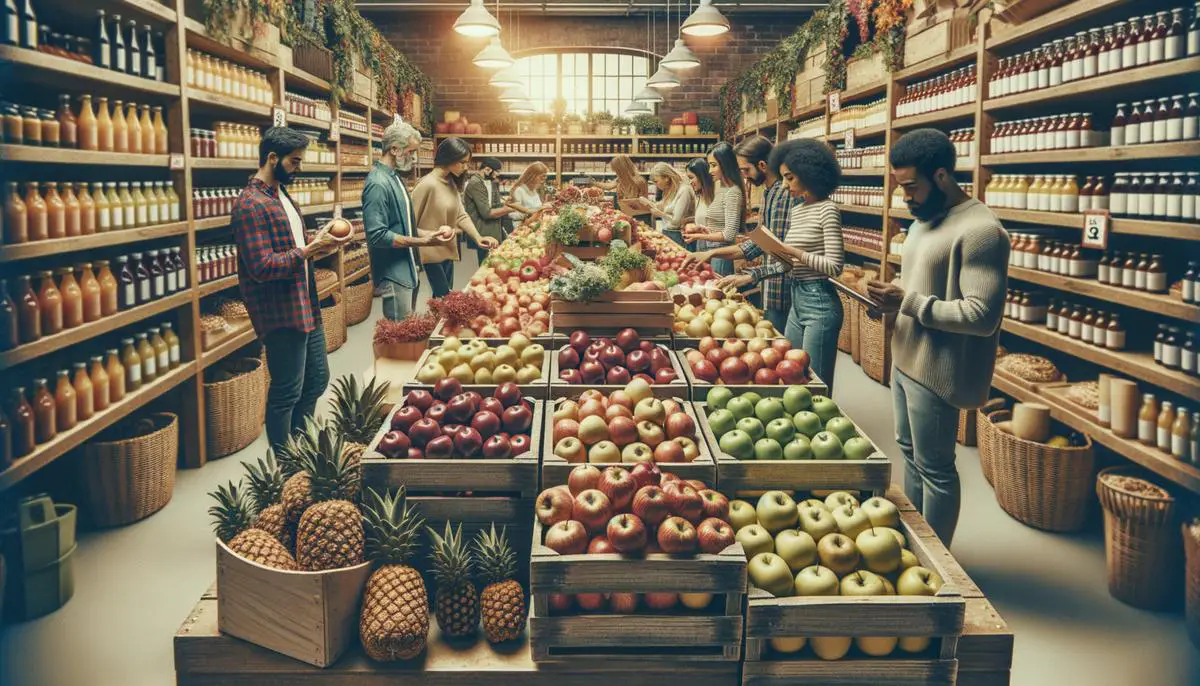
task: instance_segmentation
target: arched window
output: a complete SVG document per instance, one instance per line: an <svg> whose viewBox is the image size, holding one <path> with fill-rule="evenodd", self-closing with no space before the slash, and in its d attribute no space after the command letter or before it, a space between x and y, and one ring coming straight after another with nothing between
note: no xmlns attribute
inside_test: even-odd
<svg viewBox="0 0 1200 686"><path fill-rule="evenodd" d="M519 78L524 79L532 103L538 111L551 112L555 99L561 96L566 102L566 112L580 114L591 112L607 111L618 117L633 101L633 96L644 88L650 73L651 61L643 51L594 51L570 49L561 51L543 51L518 57L514 68Z"/></svg>

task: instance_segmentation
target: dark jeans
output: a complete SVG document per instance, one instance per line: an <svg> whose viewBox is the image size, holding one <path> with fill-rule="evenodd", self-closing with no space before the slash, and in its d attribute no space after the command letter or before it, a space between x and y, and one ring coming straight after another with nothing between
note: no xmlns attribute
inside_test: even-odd
<svg viewBox="0 0 1200 686"><path fill-rule="evenodd" d="M666 236L678 244L678 245L687 249L687 245L683 238L680 230L676 230L664 229L663 232Z"/></svg>
<svg viewBox="0 0 1200 686"><path fill-rule="evenodd" d="M792 309L784 332L794 348L803 349L810 354L812 371L829 386L831 395L834 387L834 370L837 358L837 341L844 315L843 307L833 286L825 279L795 281L792 287Z"/></svg>
<svg viewBox="0 0 1200 686"><path fill-rule="evenodd" d="M424 265L424 269L431 288L433 298L443 297L453 289L454 273L454 261L447 260L442 262L432 263Z"/></svg>
<svg viewBox="0 0 1200 686"><path fill-rule="evenodd" d="M318 326L310 334L294 329L278 329L267 334L264 340L271 379L266 408L266 429L270 446L276 450L294 430L303 427L306 418L313 416L316 404L326 388L329 376L325 334L318 319Z"/></svg>
<svg viewBox="0 0 1200 686"><path fill-rule="evenodd" d="M719 276L731 276L734 272L733 261L728 259L720 258L713 258L710 262L713 272Z"/></svg>
<svg viewBox="0 0 1200 686"><path fill-rule="evenodd" d="M946 546L950 546L958 522L961 499L961 487L956 465L956 440L959 416L959 409L950 405L927 388L893 367L892 384L896 439L905 461L905 491L906 495Z"/></svg>

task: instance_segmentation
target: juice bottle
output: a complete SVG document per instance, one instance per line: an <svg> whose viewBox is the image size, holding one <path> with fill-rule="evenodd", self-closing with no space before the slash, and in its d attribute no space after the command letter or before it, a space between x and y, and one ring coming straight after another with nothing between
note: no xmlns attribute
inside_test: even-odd
<svg viewBox="0 0 1200 686"><path fill-rule="evenodd" d="M20 328L18 312L15 304L9 294L7 280L0 278L0 351L14 349L20 342Z"/></svg>
<svg viewBox="0 0 1200 686"><path fill-rule="evenodd" d="M73 237L81 235L82 231L82 219L81 206L78 199L75 194L70 183L60 183L60 190L59 195L62 199L65 207L66 223L65 228L66 236Z"/></svg>
<svg viewBox="0 0 1200 686"><path fill-rule="evenodd" d="M91 263L83 263L78 266L79 274L78 283L81 295L84 322L91 322L100 319L102 315L101 292L100 284L93 272Z"/></svg>
<svg viewBox="0 0 1200 686"><path fill-rule="evenodd" d="M79 149L94 151L99 149L99 134L96 116L94 112L90 95L83 95L81 99L80 112L76 120L76 125L78 144Z"/></svg>
<svg viewBox="0 0 1200 686"><path fill-rule="evenodd" d="M32 406L35 423L35 437L38 444L50 441L57 435L56 403L55 398L49 391L47 379L43 378L34 379L34 390Z"/></svg>
<svg viewBox="0 0 1200 686"><path fill-rule="evenodd" d="M87 371L86 364L81 361L73 365L74 374L73 383L76 398L77 414L77 421L83 421L91 418L95 411L94 395L95 390Z"/></svg>
<svg viewBox="0 0 1200 686"><path fill-rule="evenodd" d="M109 260L97 260L95 264L96 276L100 291L100 308L101 316L109 316L118 312L118 288L117 281L111 270Z"/></svg>
<svg viewBox="0 0 1200 686"><path fill-rule="evenodd" d="M16 301L18 326L21 344L32 342L41 338L42 334L40 308L39 299L33 289L30 276L26 275L17 276Z"/></svg>
<svg viewBox="0 0 1200 686"><path fill-rule="evenodd" d="M63 327L68 329L77 327L84 323L83 310L83 299L80 287L74 276L73 270L70 266L59 268L58 273L60 278L59 285L62 300L63 318Z"/></svg>
<svg viewBox="0 0 1200 686"><path fill-rule="evenodd" d="M180 340L173 330L172 324L169 322L162 323L162 337L168 347L168 356L170 368L175 368L179 366L181 361L181 351Z"/></svg>
<svg viewBox="0 0 1200 686"><path fill-rule="evenodd" d="M93 390L93 407L96 412L103 411L109 406L111 394L110 380L106 370L101 356L91 356L90 361L90 378Z"/></svg>
<svg viewBox="0 0 1200 686"><path fill-rule="evenodd" d="M143 196L145 209L147 217L147 225L157 225L161 223L159 212L159 203L153 190L154 182L147 182L138 185L143 187L139 189Z"/></svg>
<svg viewBox="0 0 1200 686"><path fill-rule="evenodd" d="M59 123L61 144L62 147L75 148L79 147L79 142L77 128L77 120L71 109L70 102L70 95L66 94L61 94L59 100L59 106L57 117Z"/></svg>
<svg viewBox="0 0 1200 686"><path fill-rule="evenodd" d="M14 387L9 400L8 408L12 432L12 449L14 458L22 457L33 452L37 443L34 414L33 409L26 399L24 387Z"/></svg>
<svg viewBox="0 0 1200 686"><path fill-rule="evenodd" d="M156 130L150 112L150 105L141 105L140 110L140 114L139 125L141 133L141 149L144 154L154 154L156 150Z"/></svg>
<svg viewBox="0 0 1200 686"><path fill-rule="evenodd" d="M130 195L134 212L134 226L140 227L149 225L148 207L146 199L141 190L141 182L131 182L131 188Z"/></svg>
<svg viewBox="0 0 1200 686"><path fill-rule="evenodd" d="M68 370L63 369L57 372L56 389L54 395L56 423L57 432L67 431L75 426L78 421L78 404L75 390L71 383Z"/></svg>
<svg viewBox="0 0 1200 686"><path fill-rule="evenodd" d="M1189 444L1192 431L1190 415L1187 409L1181 406L1177 410L1171 429L1170 451L1173 457L1183 460L1189 460Z"/></svg>
<svg viewBox="0 0 1200 686"><path fill-rule="evenodd" d="M128 182L120 182L117 184L118 192L119 204L123 212L123 224L124 228L133 228L138 226L137 221L136 210L133 198L130 192Z"/></svg>
<svg viewBox="0 0 1200 686"><path fill-rule="evenodd" d="M29 220L27 207L20 196L18 183L10 181L8 185L8 189L5 206L3 243L10 245L22 244L30 241L29 230Z"/></svg>
<svg viewBox="0 0 1200 686"><path fill-rule="evenodd" d="M92 194L89 196L92 202L95 231L99 233L110 231L112 227L111 208L101 183L95 182L92 186Z"/></svg>
<svg viewBox="0 0 1200 686"><path fill-rule="evenodd" d="M113 111L110 119L111 123L112 139L112 151L119 153L126 153L130 152L129 138L129 123L123 111L123 100L115 100L113 104Z"/></svg>
<svg viewBox="0 0 1200 686"><path fill-rule="evenodd" d="M106 371L109 381L109 403L112 404L119 402L124 397L126 390L126 372L125 368L122 364L120 356L117 349L108 349L106 352Z"/></svg>
<svg viewBox="0 0 1200 686"><path fill-rule="evenodd" d="M48 336L56 334L64 329L64 311L62 295L54 281L52 270L39 271L40 287L37 299L37 308L40 317L39 334Z"/></svg>
<svg viewBox="0 0 1200 686"><path fill-rule="evenodd" d="M125 370L125 384L126 392L130 392L138 390L142 384L142 360L135 346L133 338L125 338L121 340L122 346L121 360Z"/></svg>
<svg viewBox="0 0 1200 686"><path fill-rule="evenodd" d="M113 119L110 117L107 97L97 97L97 104L96 125L97 135L97 150L111 153L114 149Z"/></svg>
<svg viewBox="0 0 1200 686"><path fill-rule="evenodd" d="M156 357L156 368L160 374L164 373L171 368L170 355L170 350L169 346L160 334L160 329L156 326L148 330L149 336L149 342L155 353Z"/></svg>
<svg viewBox="0 0 1200 686"><path fill-rule="evenodd" d="M43 186L45 203L47 208L47 234L49 238L61 238L66 237L66 206L53 183L44 183Z"/></svg>
<svg viewBox="0 0 1200 686"><path fill-rule="evenodd" d="M163 110L162 106L155 106L153 109L154 113L153 124L155 143L154 154L163 155L168 154L169 149L168 138L168 130L163 117Z"/></svg>
<svg viewBox="0 0 1200 686"><path fill-rule="evenodd" d="M26 195L24 203L27 210L27 218L28 236L30 241L46 240L49 236L47 203L38 192L37 182L28 182L26 186Z"/></svg>
<svg viewBox="0 0 1200 686"><path fill-rule="evenodd" d="M156 352L150 344L146 333L140 333L136 335L137 342L136 345L138 355L141 360L142 372L142 383L145 384L154 381L157 377L157 361Z"/></svg>
<svg viewBox="0 0 1200 686"><path fill-rule="evenodd" d="M180 221L180 199L176 192L173 184L167 183L165 190L169 206L170 222L176 222Z"/></svg>
<svg viewBox="0 0 1200 686"><path fill-rule="evenodd" d="M105 185L107 201L109 207L110 221L110 230L115 231L133 227L126 225L124 209L120 197L117 192L117 187L116 182L106 182Z"/></svg>

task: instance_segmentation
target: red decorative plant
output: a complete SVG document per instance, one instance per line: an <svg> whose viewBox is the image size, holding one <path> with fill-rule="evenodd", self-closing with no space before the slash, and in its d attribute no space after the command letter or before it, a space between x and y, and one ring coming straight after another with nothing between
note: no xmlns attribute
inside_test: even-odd
<svg viewBox="0 0 1200 686"><path fill-rule="evenodd" d="M436 326L437 316L427 313L413 313L404 319L399 321L381 319L377 321L373 339L374 344L385 345L399 343L407 343L428 340Z"/></svg>
<svg viewBox="0 0 1200 686"><path fill-rule="evenodd" d="M442 319L451 327L462 326L479 316L492 316L495 311L493 304L479 293L472 291L452 291L441 298L434 298L429 301L429 307L433 314Z"/></svg>

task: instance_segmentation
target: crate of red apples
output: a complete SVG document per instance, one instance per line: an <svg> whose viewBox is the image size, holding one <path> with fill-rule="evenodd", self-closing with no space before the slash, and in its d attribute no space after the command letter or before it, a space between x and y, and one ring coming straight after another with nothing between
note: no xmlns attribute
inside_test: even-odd
<svg viewBox="0 0 1200 686"><path fill-rule="evenodd" d="M656 397L687 399L689 388L678 360L667 342L642 338L635 329L621 329L613 338L592 335L582 330L572 332L566 342L553 355L550 368L550 398L570 397L577 394L581 388L595 388L607 394L620 389L636 378L651 386Z"/></svg>
<svg viewBox="0 0 1200 686"><path fill-rule="evenodd" d="M828 395L828 385L812 372L810 355L804 350L794 348L787 338L756 337L748 340L736 338L718 339L708 336L699 340L698 347L685 349L678 352L684 372L692 391L692 400L705 401L711 388L724 385L737 392L753 390L765 396L781 396L784 388L794 385L803 385L816 395Z"/></svg>
<svg viewBox="0 0 1200 686"><path fill-rule="evenodd" d="M747 586L746 559L730 522L729 500L700 481L687 481L649 461L626 468L615 466L577 465L565 484L546 489L537 497L530 568L532 607L530 619L532 659L539 662L572 662L583 658L607 661L738 661L741 656L744 599Z"/></svg>

